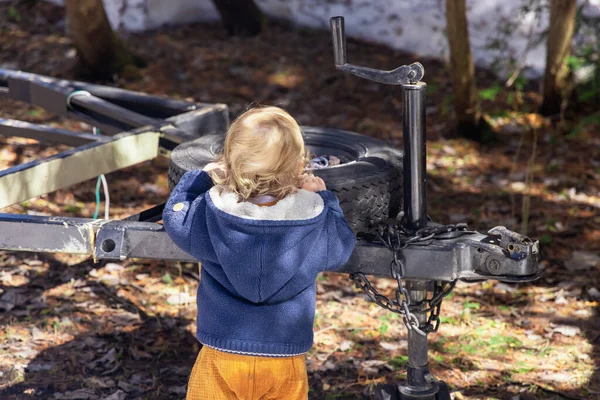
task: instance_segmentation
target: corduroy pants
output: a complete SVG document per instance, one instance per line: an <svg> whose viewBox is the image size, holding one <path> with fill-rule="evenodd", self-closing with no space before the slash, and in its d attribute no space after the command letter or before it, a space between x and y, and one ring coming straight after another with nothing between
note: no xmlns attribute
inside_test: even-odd
<svg viewBox="0 0 600 400"><path fill-rule="evenodd" d="M260 400L273 400L277 399L294 400L306 400L308 396L308 380L304 355L287 357L266 357L232 354L203 346L194 365L188 385L187 400Z"/></svg>

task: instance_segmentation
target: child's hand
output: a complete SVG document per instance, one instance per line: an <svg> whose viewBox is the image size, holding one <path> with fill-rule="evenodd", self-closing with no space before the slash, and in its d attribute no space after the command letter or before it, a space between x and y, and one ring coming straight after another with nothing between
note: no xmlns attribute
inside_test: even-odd
<svg viewBox="0 0 600 400"><path fill-rule="evenodd" d="M326 186L324 181L320 177L312 176L314 175L309 175L305 177L304 182L302 186L302 189L314 192L323 191L321 190L326 190Z"/></svg>

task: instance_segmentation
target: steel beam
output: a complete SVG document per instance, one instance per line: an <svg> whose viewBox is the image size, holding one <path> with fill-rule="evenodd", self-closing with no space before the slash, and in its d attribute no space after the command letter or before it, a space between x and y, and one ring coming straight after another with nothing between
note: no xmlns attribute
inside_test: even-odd
<svg viewBox="0 0 600 400"><path fill-rule="evenodd" d="M97 232L94 253L94 259L110 259L121 260L129 258L139 258L165 260L192 262L198 262L195 258L183 251L172 242L164 230L162 225L148 222L112 221L101 226Z"/></svg>
<svg viewBox="0 0 600 400"><path fill-rule="evenodd" d="M148 222L157 222L162 220L162 216L165 205L165 203L158 205L151 208L130 216L123 219L123 221Z"/></svg>
<svg viewBox="0 0 600 400"><path fill-rule="evenodd" d="M77 91L69 95L67 105L70 111L78 111L87 115L92 116L96 115L106 117L110 116L111 119L115 121L116 126L120 125L128 128L127 130L144 126L154 126L158 125L163 121L157 119L148 117L109 102L84 91Z"/></svg>
<svg viewBox="0 0 600 400"><path fill-rule="evenodd" d="M73 81L62 80L24 72L0 69L0 95L26 102L30 104L42 107L55 114L67 117L74 117L100 129L103 134L113 135L143 126L161 126L161 131L166 128L160 145L170 151L176 144L218 131L225 132L229 126L228 106L221 104L209 104L170 99L122 89Z"/></svg>
<svg viewBox="0 0 600 400"><path fill-rule="evenodd" d="M88 92L97 97L151 118L165 119L183 113L199 109L213 106L213 104L197 103L189 101L173 99L124 89L75 81L71 81L71 85L77 90L83 90Z"/></svg>
<svg viewBox="0 0 600 400"><path fill-rule="evenodd" d="M114 259L119 260L131 258L190 261L196 261L193 257L179 249L170 239L161 224L140 221L142 213L127 220L110 222L89 219L0 214L0 249L9 250L87 254L97 259ZM403 262L406 280L431 280L452 281L458 279L475 280L494 279L511 282L527 281L539 278L539 268L537 262L537 244L533 245L528 254L518 259L503 257L500 245L492 252L477 250L485 248L489 236L478 233L469 233L458 237L431 241L426 246L412 246L402 250L400 256ZM381 244L358 240L355 250L346 265L339 269L338 273L353 273L357 272L383 277L391 277L389 266L392 258L388 249ZM148 220L158 220L160 205L147 211ZM498 267L491 273L486 270L486 261L491 258L498 261ZM423 270L428 265L433 267Z"/></svg>
<svg viewBox="0 0 600 400"><path fill-rule="evenodd" d="M444 238L427 241L419 245L413 245L401 250L399 258L403 265L404 279L409 280L428 280L451 281L458 279L474 280L489 279L496 279L509 282L516 282L537 279L539 275L539 261L538 243L531 241L529 245L521 244L523 254L519 257L506 256L506 249L498 243L490 244L490 235L475 232L463 234L453 233ZM382 245L375 243L367 243L360 245L361 250L354 253L347 264L339 272L354 273L360 272L370 275L390 277L390 263L392 259L390 252L382 253L379 249ZM494 235L501 227L496 227L489 231Z"/></svg>
<svg viewBox="0 0 600 400"><path fill-rule="evenodd" d="M20 137L33 139L45 144L62 144L75 147L93 142L101 142L110 140L106 137L101 135L96 135L65 130L44 125L39 125L17 120L7 119L0 118L0 135L8 137Z"/></svg>
<svg viewBox="0 0 600 400"><path fill-rule="evenodd" d="M35 83L37 79L44 78L46 83L52 83L56 88L64 94L63 103L66 103L66 98L71 92L79 90L87 91L93 95L120 106L152 118L157 118L162 119L170 117L193 110L211 106L213 104L199 103L183 100L174 99L118 88L77 81L63 80L20 71L5 69L0 68L0 93L4 91L8 94L7 88L9 79L16 79Z"/></svg>
<svg viewBox="0 0 600 400"><path fill-rule="evenodd" d="M223 104L210 105L166 119L169 124L164 127L161 131L165 137L169 137L174 136L176 141L182 142L192 140L202 136L219 133L226 133L230 124L228 107Z"/></svg>
<svg viewBox="0 0 600 400"><path fill-rule="evenodd" d="M86 145L71 149L55 155L0 171L0 209L19 202L91 179L101 174L105 174L149 160L158 156L158 145L160 133L141 129L136 131L118 135L106 141L90 143Z"/></svg>
<svg viewBox="0 0 600 400"><path fill-rule="evenodd" d="M426 83L420 82L415 84L402 84L404 118L403 119L403 133L404 155L403 162L404 184L404 209L403 225L414 232L427 226L427 202L426 198L427 190L426 185L427 181L426 168L426 134L425 130L426 124Z"/></svg>
<svg viewBox="0 0 600 400"><path fill-rule="evenodd" d="M81 218L60 218L33 216L13 214L0 214L0 249L6 250L80 254L93 255L94 241L94 234L93 225L102 222Z"/></svg>

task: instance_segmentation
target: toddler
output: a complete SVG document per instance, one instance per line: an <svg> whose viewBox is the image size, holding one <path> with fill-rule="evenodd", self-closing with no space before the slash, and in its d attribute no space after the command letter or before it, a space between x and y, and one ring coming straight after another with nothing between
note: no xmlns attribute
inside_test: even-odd
<svg viewBox="0 0 600 400"><path fill-rule="evenodd" d="M353 250L356 239L344 217L337 198L326 187L322 179L304 173L307 155L300 127L288 113L276 106L250 109L232 124L227 134L222 156L202 170L189 171L182 178L170 196L163 215L164 226L171 239L180 247L202 263L201 278L197 294L197 338L203 345L189 380L187 399L307 399L309 389L304 355L312 347L316 292L315 280L320 271L336 269L345 264Z"/></svg>

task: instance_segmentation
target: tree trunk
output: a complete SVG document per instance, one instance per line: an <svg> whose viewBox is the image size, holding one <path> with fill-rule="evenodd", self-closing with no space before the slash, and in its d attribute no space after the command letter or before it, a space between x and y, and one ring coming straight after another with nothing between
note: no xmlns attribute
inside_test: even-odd
<svg viewBox="0 0 600 400"><path fill-rule="evenodd" d="M447 31L450 51L451 75L455 98L454 104L457 120L457 130L463 136L476 140L481 140L480 135L486 124L482 121L474 75L475 70L470 48L465 0L446 0L446 9Z"/></svg>
<svg viewBox="0 0 600 400"><path fill-rule="evenodd" d="M568 97L569 79L568 68L566 62L567 57L570 55L575 24L575 19L577 8L577 2L573 0L551 0L550 22L547 43L547 57L545 74L544 79L544 99L540 112L545 115L551 115L560 113L563 100Z"/></svg>
<svg viewBox="0 0 600 400"><path fill-rule="evenodd" d="M110 78L115 73L121 72L125 67L133 62L133 57L125 48L113 31L107 18L102 0L65 0L65 5L69 31L78 55L81 65L87 73L98 78Z"/></svg>
<svg viewBox="0 0 600 400"><path fill-rule="evenodd" d="M230 36L256 36L261 32L264 19L261 11L253 0L213 0L214 3L222 18L223 23Z"/></svg>

